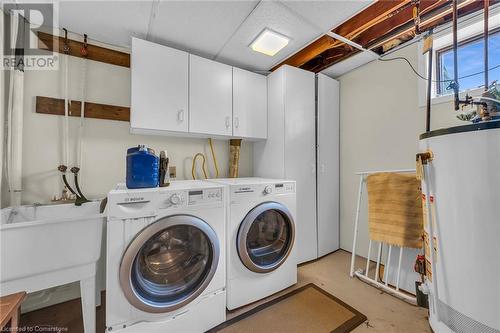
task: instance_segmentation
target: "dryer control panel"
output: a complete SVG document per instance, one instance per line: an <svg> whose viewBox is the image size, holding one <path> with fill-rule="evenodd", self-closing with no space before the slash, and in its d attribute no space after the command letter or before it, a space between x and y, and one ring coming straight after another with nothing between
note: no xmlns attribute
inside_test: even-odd
<svg viewBox="0 0 500 333"><path fill-rule="evenodd" d="M295 193L295 182L291 181L284 181L286 182L274 183L266 183L256 184L232 186L231 189L231 202L235 203L235 200L242 200L246 198L266 197L267 196L287 194L291 194Z"/></svg>

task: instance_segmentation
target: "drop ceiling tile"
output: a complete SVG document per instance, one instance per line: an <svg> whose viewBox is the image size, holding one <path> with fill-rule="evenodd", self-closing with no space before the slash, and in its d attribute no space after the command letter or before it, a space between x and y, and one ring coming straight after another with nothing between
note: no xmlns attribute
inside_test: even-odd
<svg viewBox="0 0 500 333"><path fill-rule="evenodd" d="M185 50L204 57L213 58L217 54L239 26L252 11L259 1L165 1L160 3L157 18L153 21L151 29L150 40L179 49Z"/></svg>
<svg viewBox="0 0 500 333"><path fill-rule="evenodd" d="M309 23L325 32L337 26L376 1L372 0L340 0L318 1L313 0L311 1L282 1L283 4L291 10L304 18Z"/></svg>
<svg viewBox="0 0 500 333"><path fill-rule="evenodd" d="M217 60L252 70L259 71L265 71L306 45L312 40L320 36L322 31L304 22L302 19L280 3L268 1L262 1L258 6L232 37L217 58ZM290 38L290 43L273 57L253 51L249 46L252 42L266 27Z"/></svg>
<svg viewBox="0 0 500 333"><path fill-rule="evenodd" d="M59 26L81 34L87 33L91 39L126 47L130 47L130 35L145 38L150 30L149 40L237 66L258 71L265 71L293 54L320 36L328 29L353 15L371 2L367 0L353 1L287 1L283 2L271 1L162 1L158 4L152 1L86 1L60 1L59 6ZM255 52L248 47L260 32L267 27L291 38L290 43L273 57ZM155 19L149 26L152 8L158 8Z"/></svg>
<svg viewBox="0 0 500 333"><path fill-rule="evenodd" d="M59 28L66 28L70 31L82 34L86 33L91 39L126 47L130 46L130 36L144 37L147 33L149 18L151 10L152 2L148 1L61 1L59 4Z"/></svg>
<svg viewBox="0 0 500 333"><path fill-rule="evenodd" d="M368 51L357 53L357 54L345 60L331 66L320 72L333 78L337 78L344 74L345 74L361 66L377 59L379 57L375 53Z"/></svg>

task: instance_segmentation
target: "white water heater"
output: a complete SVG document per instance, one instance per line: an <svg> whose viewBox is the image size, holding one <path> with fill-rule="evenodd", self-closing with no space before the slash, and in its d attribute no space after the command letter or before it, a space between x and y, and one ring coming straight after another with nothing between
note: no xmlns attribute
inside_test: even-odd
<svg viewBox="0 0 500 333"><path fill-rule="evenodd" d="M500 121L486 122L433 131L421 135L420 152L432 151L433 158L424 168L423 193L427 193L429 216L432 223L425 221L426 234L430 235L431 226L434 237L434 245L427 236L427 269L426 286L429 292L430 324L434 332L500 333ZM429 264L430 243L434 246L434 265Z"/></svg>

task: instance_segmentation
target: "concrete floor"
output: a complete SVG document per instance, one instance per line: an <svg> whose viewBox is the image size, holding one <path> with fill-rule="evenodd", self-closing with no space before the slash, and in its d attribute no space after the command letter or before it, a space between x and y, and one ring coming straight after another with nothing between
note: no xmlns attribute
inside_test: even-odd
<svg viewBox="0 0 500 333"><path fill-rule="evenodd" d="M300 266L298 272L298 283L294 286L263 300L228 313L227 319L231 318L269 300L309 283L314 283L341 300L367 316L368 321L355 328L354 333L371 332L397 333L404 332L427 333L431 331L426 318L427 310L413 306L380 291L354 278L350 278L348 274L351 255L347 252L340 250L316 261ZM21 327L33 327L40 325L54 326L67 328L69 332L83 332L83 326L81 308L79 298L68 302L59 304L21 315ZM97 332L104 332L104 318L105 298L103 293L102 304L104 305L97 308ZM363 267L366 262L364 258L359 258L356 267Z"/></svg>
<svg viewBox="0 0 500 333"><path fill-rule="evenodd" d="M266 299L238 309L228 313L229 319L273 298L277 297L294 289L309 283L314 283L367 316L368 321L352 331L356 333L369 332L382 332L386 333L397 332L409 332L413 333L432 332L427 321L427 310L413 306L368 285L355 278L350 278L348 274L350 265L351 253L340 250L316 261L300 266L298 272L298 284ZM358 257L356 267L364 267L366 260Z"/></svg>

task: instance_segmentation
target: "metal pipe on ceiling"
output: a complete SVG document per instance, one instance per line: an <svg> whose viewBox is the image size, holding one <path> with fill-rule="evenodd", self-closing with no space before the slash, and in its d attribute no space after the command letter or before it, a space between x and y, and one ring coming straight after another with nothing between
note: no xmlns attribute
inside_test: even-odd
<svg viewBox="0 0 500 333"><path fill-rule="evenodd" d="M485 85L484 90L486 91L488 90L489 82L489 72L488 74L489 68L489 56L488 52L489 52L488 46L489 40L489 21L488 23L489 17L489 0L484 0L484 32L483 30L484 38L484 83Z"/></svg>

